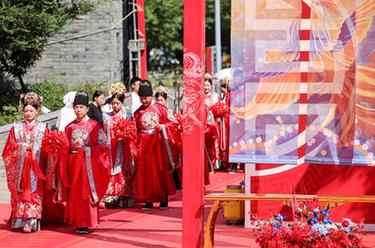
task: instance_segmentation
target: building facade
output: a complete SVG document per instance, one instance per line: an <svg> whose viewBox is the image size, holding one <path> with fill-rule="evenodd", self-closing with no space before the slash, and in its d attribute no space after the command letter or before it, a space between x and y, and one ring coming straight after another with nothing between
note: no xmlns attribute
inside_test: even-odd
<svg viewBox="0 0 375 248"><path fill-rule="evenodd" d="M24 78L25 82L30 83L37 83L46 80L53 80L59 83L67 84L96 83L102 82L107 83L126 80L128 64L127 59L127 38L125 38L125 44L123 38L129 36L129 21L133 20L132 16L122 23L121 20L127 13L129 9L129 1L113 0L109 1L97 1L93 10L86 15L82 16L66 25L61 33L49 41L49 45L46 46L41 58Z"/></svg>

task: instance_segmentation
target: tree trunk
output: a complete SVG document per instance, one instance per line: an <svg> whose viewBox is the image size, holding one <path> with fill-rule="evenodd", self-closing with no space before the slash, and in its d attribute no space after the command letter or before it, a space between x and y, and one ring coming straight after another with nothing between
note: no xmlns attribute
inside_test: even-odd
<svg viewBox="0 0 375 248"><path fill-rule="evenodd" d="M27 93L27 88L25 84L21 75L18 75L17 77L19 81L19 82L21 85L22 91L23 93Z"/></svg>

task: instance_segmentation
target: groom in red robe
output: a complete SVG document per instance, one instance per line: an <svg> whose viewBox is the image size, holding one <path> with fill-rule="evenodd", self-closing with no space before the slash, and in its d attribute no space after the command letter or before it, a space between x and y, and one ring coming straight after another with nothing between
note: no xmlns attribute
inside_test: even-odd
<svg viewBox="0 0 375 248"><path fill-rule="evenodd" d="M96 227L99 221L98 214L99 208L99 204L107 189L110 177L110 171L109 152L107 148L104 144L106 143L106 138L105 134L98 123L87 116L88 108L88 97L86 92L77 92L73 104L75 113L77 118L65 128L65 132L70 143L69 149L68 172L70 180L71 180L65 215L66 222L76 226L76 233L85 234L89 233L89 227Z"/></svg>
<svg viewBox="0 0 375 248"><path fill-rule="evenodd" d="M139 151L136 166L137 168L134 182L136 202L146 202L142 209L147 211L153 207L153 202L160 202L160 208L164 209L168 208L168 195L174 194L176 191L173 179L173 175L174 165L168 140L172 138L173 132L169 132L178 125L173 120L173 116L169 115L168 109L163 105L153 101L153 94L151 85L142 84L139 89L138 93L142 104L133 115L135 119L138 131L138 141Z"/></svg>

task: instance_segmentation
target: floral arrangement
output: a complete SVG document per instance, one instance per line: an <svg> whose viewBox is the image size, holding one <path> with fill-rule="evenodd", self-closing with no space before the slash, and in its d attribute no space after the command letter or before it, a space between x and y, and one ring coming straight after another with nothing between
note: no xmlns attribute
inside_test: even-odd
<svg viewBox="0 0 375 248"><path fill-rule="evenodd" d="M113 129L113 133L116 138L119 139L136 140L137 136L137 130L136 126L135 121L129 119L123 118L114 124Z"/></svg>
<svg viewBox="0 0 375 248"><path fill-rule="evenodd" d="M229 108L225 103L221 102L217 102L211 106L211 110L215 118L221 117L225 117L225 116L229 115Z"/></svg>
<svg viewBox="0 0 375 248"><path fill-rule="evenodd" d="M43 150L48 154L52 154L56 155L61 154L66 154L69 149L69 142L64 132L55 130L53 131L47 132L44 136L42 143Z"/></svg>
<svg viewBox="0 0 375 248"><path fill-rule="evenodd" d="M167 93L168 95L168 88L167 88L164 86L161 85L157 87L156 86L155 93Z"/></svg>
<svg viewBox="0 0 375 248"><path fill-rule="evenodd" d="M126 89L123 83L121 82L115 82L117 83L112 83L110 87L109 95L112 95L117 93L118 94L124 94L126 93Z"/></svg>
<svg viewBox="0 0 375 248"><path fill-rule="evenodd" d="M300 204L299 204L295 211L295 215L293 223L288 223L284 222L286 216L279 214L267 221L263 222L259 220L256 221L256 230L257 236L256 241L260 247L275 248L303 247L320 248L326 247L339 248L358 248L363 246L360 232L364 224L356 224L346 217L341 223L333 223L328 217L331 212L327 209L321 209L319 202L305 202Z"/></svg>

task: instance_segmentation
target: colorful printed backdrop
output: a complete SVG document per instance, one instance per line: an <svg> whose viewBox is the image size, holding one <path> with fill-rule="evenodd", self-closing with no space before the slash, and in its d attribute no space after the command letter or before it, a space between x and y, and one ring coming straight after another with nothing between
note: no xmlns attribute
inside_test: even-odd
<svg viewBox="0 0 375 248"><path fill-rule="evenodd" d="M232 61L233 75L231 105L230 158L231 162L300 164L305 163L374 165L375 119L375 0L232 0Z"/></svg>

